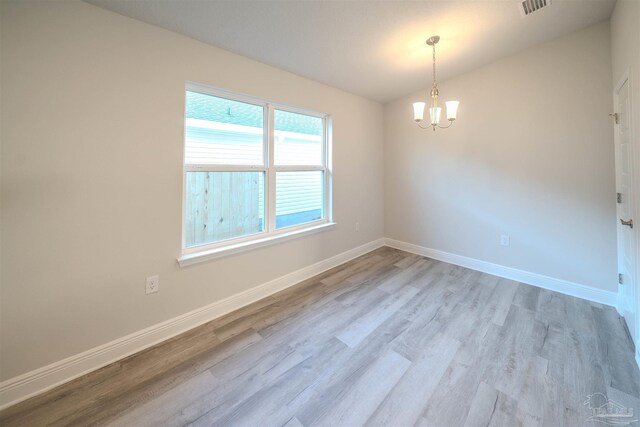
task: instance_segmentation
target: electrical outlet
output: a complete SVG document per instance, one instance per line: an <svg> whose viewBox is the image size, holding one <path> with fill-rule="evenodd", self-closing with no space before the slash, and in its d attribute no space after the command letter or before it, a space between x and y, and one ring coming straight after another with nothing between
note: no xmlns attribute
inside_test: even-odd
<svg viewBox="0 0 640 427"><path fill-rule="evenodd" d="M150 276L146 278L146 284L145 293L148 294L154 293L158 292L159 288L159 277L160 276L156 275L154 276Z"/></svg>
<svg viewBox="0 0 640 427"><path fill-rule="evenodd" d="M510 236L508 235L501 235L500 238L500 243L501 245L506 247L510 246Z"/></svg>
<svg viewBox="0 0 640 427"><path fill-rule="evenodd" d="M356 222L355 225L355 231L358 232L359 232L360 228L360 226L359 222Z"/></svg>

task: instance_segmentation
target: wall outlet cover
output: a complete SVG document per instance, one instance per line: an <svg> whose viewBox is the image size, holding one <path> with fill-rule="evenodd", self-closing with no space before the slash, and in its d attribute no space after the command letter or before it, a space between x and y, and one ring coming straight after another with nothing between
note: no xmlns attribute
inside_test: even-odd
<svg viewBox="0 0 640 427"><path fill-rule="evenodd" d="M146 278L146 284L145 293L148 294L154 293L158 292L159 288L159 276L157 275L153 275L155 276L150 276Z"/></svg>

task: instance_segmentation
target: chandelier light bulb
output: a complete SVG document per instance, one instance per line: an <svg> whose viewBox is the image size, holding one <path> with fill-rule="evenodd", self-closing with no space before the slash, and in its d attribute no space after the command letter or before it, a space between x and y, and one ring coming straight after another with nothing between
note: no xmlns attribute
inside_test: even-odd
<svg viewBox="0 0 640 427"><path fill-rule="evenodd" d="M440 120L441 111L441 107L432 107L429 109L430 115L431 125L438 125Z"/></svg>
<svg viewBox="0 0 640 427"><path fill-rule="evenodd" d="M424 117L424 112L426 103L424 102L416 102L414 103L413 104L414 115L414 119L417 123L418 122L422 121Z"/></svg>
<svg viewBox="0 0 640 427"><path fill-rule="evenodd" d="M457 111L459 103L459 101L449 101L445 102L447 113L447 120L452 121L456 119L457 115Z"/></svg>

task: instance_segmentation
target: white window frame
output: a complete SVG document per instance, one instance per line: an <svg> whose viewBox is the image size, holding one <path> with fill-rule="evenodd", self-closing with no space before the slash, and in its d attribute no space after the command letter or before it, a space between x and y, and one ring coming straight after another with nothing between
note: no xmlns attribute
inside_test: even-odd
<svg viewBox="0 0 640 427"><path fill-rule="evenodd" d="M263 165L240 165L186 164L186 118L183 140L183 185L182 208L182 255L178 260L180 267L259 247L296 237L332 228L335 226L332 215L332 175L331 146L332 124L330 115L311 110L274 102L193 82L187 82L185 86L185 113L186 111L186 92L191 91L263 107L264 114L263 127ZM254 234L190 247L186 247L186 192L187 172L222 172L225 171L241 172L246 171L265 173L265 213L265 230ZM323 171L324 185L323 218L301 224L276 229L276 173L288 171ZM289 165L275 166L274 161L275 142L274 123L274 110L280 110L320 118L323 124L322 155L322 165Z"/></svg>

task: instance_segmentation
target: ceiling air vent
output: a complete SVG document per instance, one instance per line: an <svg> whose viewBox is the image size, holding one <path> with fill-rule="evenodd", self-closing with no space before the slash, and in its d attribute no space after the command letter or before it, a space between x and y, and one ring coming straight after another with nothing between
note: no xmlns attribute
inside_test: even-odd
<svg viewBox="0 0 640 427"><path fill-rule="evenodd" d="M522 0L520 3L520 12L522 16L526 16L535 12L551 4L552 0Z"/></svg>

